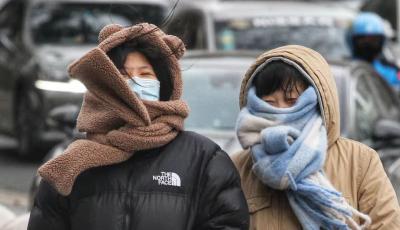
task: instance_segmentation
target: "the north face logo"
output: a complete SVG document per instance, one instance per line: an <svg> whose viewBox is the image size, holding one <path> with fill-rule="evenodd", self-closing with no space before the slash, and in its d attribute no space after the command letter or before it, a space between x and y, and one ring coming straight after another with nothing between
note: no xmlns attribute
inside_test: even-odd
<svg viewBox="0 0 400 230"><path fill-rule="evenodd" d="M153 181L158 181L158 185L175 186L180 187L181 185L181 181L180 176L173 172L161 172L161 175L153 176Z"/></svg>

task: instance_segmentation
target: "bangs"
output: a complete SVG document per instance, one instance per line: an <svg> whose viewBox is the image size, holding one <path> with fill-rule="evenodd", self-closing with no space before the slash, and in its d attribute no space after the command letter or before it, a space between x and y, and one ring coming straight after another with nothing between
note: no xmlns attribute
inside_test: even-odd
<svg viewBox="0 0 400 230"><path fill-rule="evenodd" d="M309 83L299 70L289 64L285 63L281 61L273 61L267 64L255 77L253 83L256 89L256 95L260 98L264 96L269 95L279 90L283 90L287 99L293 90L297 90L299 92L298 86L302 86L306 87L310 85Z"/></svg>

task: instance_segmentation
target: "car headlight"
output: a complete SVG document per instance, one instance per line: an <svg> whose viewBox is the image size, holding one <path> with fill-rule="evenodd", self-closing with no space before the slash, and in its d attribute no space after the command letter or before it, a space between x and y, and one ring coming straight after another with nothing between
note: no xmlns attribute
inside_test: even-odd
<svg viewBox="0 0 400 230"><path fill-rule="evenodd" d="M70 80L66 82L53 81L39 80L35 81L35 87L42 90L49 91L59 92L74 93L81 93L79 94L85 93L87 89L86 88L80 81L73 79Z"/></svg>

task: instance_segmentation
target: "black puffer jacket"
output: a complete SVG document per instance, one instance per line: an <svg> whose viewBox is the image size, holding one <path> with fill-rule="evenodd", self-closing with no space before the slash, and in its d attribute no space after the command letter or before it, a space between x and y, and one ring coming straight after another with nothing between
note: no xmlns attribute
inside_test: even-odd
<svg viewBox="0 0 400 230"><path fill-rule="evenodd" d="M49 229L60 230L68 229L75 230L123 230L127 229L144 230L158 230L162 229L175 230L202 229L248 229L248 208L241 189L239 176L229 157L213 142L192 132L184 132L180 133L172 142L161 148L148 151L137 152L132 158L125 162L111 166L100 167L88 170L80 175L75 183L72 193L66 197L61 196L46 182L41 183L31 215L28 230L45 230Z"/></svg>

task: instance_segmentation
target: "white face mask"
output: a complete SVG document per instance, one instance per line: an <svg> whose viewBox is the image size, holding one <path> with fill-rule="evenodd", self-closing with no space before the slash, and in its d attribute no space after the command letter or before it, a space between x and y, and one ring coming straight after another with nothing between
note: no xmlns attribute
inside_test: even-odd
<svg viewBox="0 0 400 230"><path fill-rule="evenodd" d="M159 100L160 90L160 83L158 80L150 79L146 79L135 76L134 76L126 81L132 91L137 94L138 97L144 100L154 101L158 101Z"/></svg>

